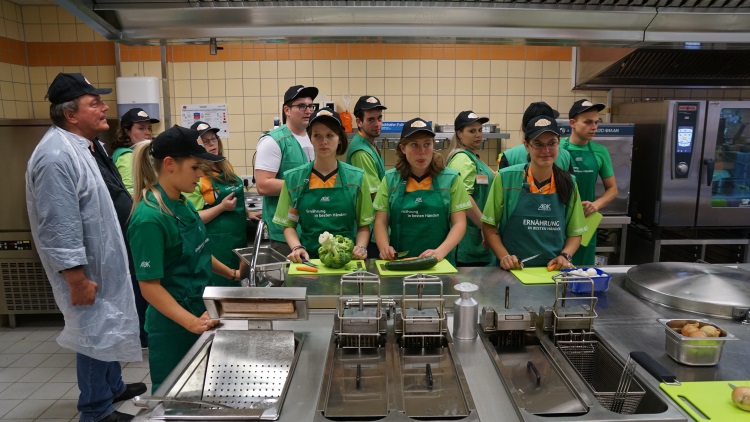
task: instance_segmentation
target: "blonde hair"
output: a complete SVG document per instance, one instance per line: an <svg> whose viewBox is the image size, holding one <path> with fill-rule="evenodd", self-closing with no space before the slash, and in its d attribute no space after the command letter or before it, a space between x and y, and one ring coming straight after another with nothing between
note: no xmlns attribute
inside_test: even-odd
<svg viewBox="0 0 750 422"><path fill-rule="evenodd" d="M404 179L408 178L411 173L411 167L407 160L405 155L401 150L400 146L407 144L412 136L419 134L418 132L404 138L401 138L396 148L397 160L394 167L398 170L403 180ZM433 177L439 174L443 170L445 169L445 161L442 155L433 149L433 155L427 173L428 174ZM431 138L434 146L434 134Z"/></svg>
<svg viewBox="0 0 750 422"><path fill-rule="evenodd" d="M217 162L210 162L205 160L201 160L199 166L206 176L216 181L228 184L235 182L235 175L233 168L227 159ZM217 139L218 145L218 155L225 157L224 153L223 142L217 133L214 134ZM218 176L223 172L223 177Z"/></svg>
<svg viewBox="0 0 750 422"><path fill-rule="evenodd" d="M133 205L131 209L131 217L140 202L144 201L147 205L160 210L170 216L175 216L165 204L160 191L155 187L158 180L158 173L161 169L163 163L163 159L156 159L151 154L151 140L146 140L135 145L133 156L133 175L134 181L133 186L134 192L133 201ZM152 193L158 204L149 203L147 196L148 190ZM175 160L180 160L176 157Z"/></svg>

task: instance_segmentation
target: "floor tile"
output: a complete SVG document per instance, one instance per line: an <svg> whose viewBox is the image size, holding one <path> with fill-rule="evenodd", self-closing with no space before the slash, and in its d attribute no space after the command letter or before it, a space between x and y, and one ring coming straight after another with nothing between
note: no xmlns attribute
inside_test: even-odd
<svg viewBox="0 0 750 422"><path fill-rule="evenodd" d="M74 385L60 398L63 399L76 400L78 399L80 395L80 391L77 386L77 383L72 384Z"/></svg>
<svg viewBox="0 0 750 422"><path fill-rule="evenodd" d="M70 382L65 382L63 383L47 383L43 385L32 394L28 397L34 399L53 399L55 400L62 399L68 391L77 384ZM77 393L75 397L77 399Z"/></svg>
<svg viewBox="0 0 750 422"><path fill-rule="evenodd" d="M19 381L24 382L49 382L57 373L61 371L61 368L34 368L21 378ZM12 368L5 368L8 369L14 369Z"/></svg>
<svg viewBox="0 0 750 422"><path fill-rule="evenodd" d="M41 416L43 418L70 418L75 417L78 412L77 407L77 400L58 400L44 412Z"/></svg>
<svg viewBox="0 0 750 422"><path fill-rule="evenodd" d="M61 370L54 375L55 376L48 381L50 382L77 382L77 375L76 368L72 367L66 367Z"/></svg>
<svg viewBox="0 0 750 422"><path fill-rule="evenodd" d="M34 330L16 329L12 329L0 335L0 341L7 342L5 341L18 342L22 340L33 333Z"/></svg>
<svg viewBox="0 0 750 422"><path fill-rule="evenodd" d="M124 368L122 371L122 377L124 382L127 383L143 382L143 381L149 374L148 368Z"/></svg>
<svg viewBox="0 0 750 422"><path fill-rule="evenodd" d="M27 398L36 391L44 385L40 382L33 382L29 383L17 382L12 385L1 392L0 393L0 399L18 399L22 400Z"/></svg>
<svg viewBox="0 0 750 422"><path fill-rule="evenodd" d="M142 361L138 362L129 362L124 366L129 368L133 367L144 368L148 368L149 364L147 356Z"/></svg>
<svg viewBox="0 0 750 422"><path fill-rule="evenodd" d="M12 385L14 383L8 382L0 382L0 392Z"/></svg>
<svg viewBox="0 0 750 422"><path fill-rule="evenodd" d="M39 366L43 362L53 355L49 353L28 353L23 355L18 359L7 366L14 367L29 367L34 368ZM0 358L7 355L3 353L4 354L0 354Z"/></svg>
<svg viewBox="0 0 750 422"><path fill-rule="evenodd" d="M32 353L57 353L64 350L57 342L53 341L45 341L30 352Z"/></svg>
<svg viewBox="0 0 750 422"><path fill-rule="evenodd" d="M55 400L28 399L23 401L3 416L4 418L11 419L34 419L39 417L51 406L55 403Z"/></svg>
<svg viewBox="0 0 750 422"><path fill-rule="evenodd" d="M1 354L0 352L0 368L10 367L12 363L21 358L26 355L25 354L19 353L6 353L2 352Z"/></svg>
<svg viewBox="0 0 750 422"><path fill-rule="evenodd" d="M7 353L28 353L35 349L35 348L39 346L44 342L38 341L31 341L21 340L12 346L7 348L2 352Z"/></svg>
<svg viewBox="0 0 750 422"><path fill-rule="evenodd" d="M43 341L41 342L52 340L60 333L60 329L53 329L44 328L37 330L32 333L25 338L25 340L36 341Z"/></svg>
<svg viewBox="0 0 750 422"><path fill-rule="evenodd" d="M22 400L0 400L0 417L4 416L6 414L11 411L11 410L22 402Z"/></svg>
<svg viewBox="0 0 750 422"><path fill-rule="evenodd" d="M0 370L0 382L15 382L17 381L30 372L33 368L4 368Z"/></svg>
<svg viewBox="0 0 750 422"><path fill-rule="evenodd" d="M38 418L33 421L35 422L68 422L72 419L66 418L61 418L63 419L56 418L52 419L44 418ZM75 421L78 422L79 418L76 418ZM7 422L5 421L3 420L3 422Z"/></svg>
<svg viewBox="0 0 750 422"><path fill-rule="evenodd" d="M67 354L57 353L52 355L47 359L39 364L38 367L61 368L68 367L71 363L75 364L76 360L76 355L72 354Z"/></svg>
<svg viewBox="0 0 750 422"><path fill-rule="evenodd" d="M119 406L116 405L116 409L120 412L125 413L132 415L134 415L143 410L143 408L135 406L135 404L131 401L133 400L128 400L121 403L118 403Z"/></svg>

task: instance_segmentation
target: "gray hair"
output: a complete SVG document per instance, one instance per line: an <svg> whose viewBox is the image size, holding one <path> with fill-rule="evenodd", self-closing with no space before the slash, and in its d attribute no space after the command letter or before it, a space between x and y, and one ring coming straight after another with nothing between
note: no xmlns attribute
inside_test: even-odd
<svg viewBox="0 0 750 422"><path fill-rule="evenodd" d="M74 113L78 111L79 107L79 101L80 97L71 100L63 103L50 105L50 118L55 125L59 127L65 127L67 120L64 113L69 112Z"/></svg>

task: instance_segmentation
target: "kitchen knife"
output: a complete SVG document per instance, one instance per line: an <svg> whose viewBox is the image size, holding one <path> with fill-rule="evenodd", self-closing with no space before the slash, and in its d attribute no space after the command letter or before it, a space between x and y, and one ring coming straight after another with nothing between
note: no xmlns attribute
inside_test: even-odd
<svg viewBox="0 0 750 422"><path fill-rule="evenodd" d="M541 255L542 254L536 254L538 255L533 255L535 256L528 257L520 261L520 263L524 263L537 257Z"/></svg>
<svg viewBox="0 0 750 422"><path fill-rule="evenodd" d="M302 259L301 261L302 263L314 268L317 268L318 266L318 265L313 263L306 259Z"/></svg>
<svg viewBox="0 0 750 422"><path fill-rule="evenodd" d="M409 254L409 250L404 251L398 252L397 251L396 257L397 259L402 258L408 255Z"/></svg>

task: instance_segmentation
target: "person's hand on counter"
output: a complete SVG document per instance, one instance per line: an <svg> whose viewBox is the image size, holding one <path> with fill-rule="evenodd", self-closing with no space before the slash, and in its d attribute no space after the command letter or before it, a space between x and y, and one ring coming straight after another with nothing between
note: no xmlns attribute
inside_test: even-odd
<svg viewBox="0 0 750 422"><path fill-rule="evenodd" d="M427 249L419 255L419 258L430 257L434 257L439 261L440 261L445 258L445 254L444 254L437 249Z"/></svg>
<svg viewBox="0 0 750 422"><path fill-rule="evenodd" d="M206 310L200 317L194 319L188 328L189 331L195 334L201 334L210 329L216 326L219 322L219 320L210 320L208 314Z"/></svg>
<svg viewBox="0 0 750 422"><path fill-rule="evenodd" d="M363 246L359 245L355 245L353 248L352 253L352 258L355 259L367 259L367 248Z"/></svg>
<svg viewBox="0 0 750 422"><path fill-rule="evenodd" d="M380 250L380 259L387 260L394 260L396 257L396 253L395 249L391 246L390 245Z"/></svg>
<svg viewBox="0 0 750 422"><path fill-rule="evenodd" d="M555 256L555 258L548 262L547 267L548 271L558 271L564 268L572 268L573 266L569 260L561 255Z"/></svg>
<svg viewBox="0 0 750 422"><path fill-rule="evenodd" d="M249 210L245 213L247 214L247 218L258 221L260 221L262 217L262 211L249 211Z"/></svg>
<svg viewBox="0 0 750 422"><path fill-rule="evenodd" d="M523 269L523 264L521 263L516 255L506 254L500 261L500 267L505 270L508 271L515 269Z"/></svg>
<svg viewBox="0 0 750 422"><path fill-rule="evenodd" d="M302 262L302 260L309 260L309 255L306 250L304 246L300 245L296 245L298 246L293 247L291 253L286 257L293 262L298 263Z"/></svg>

